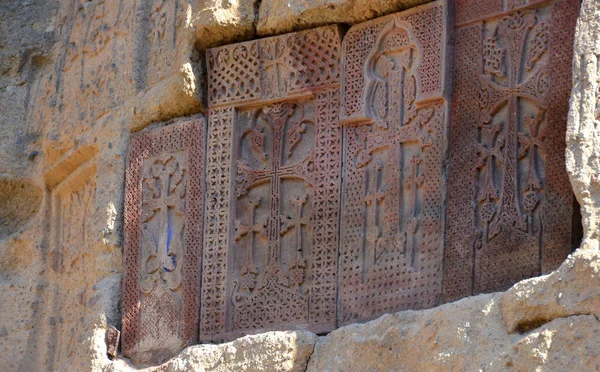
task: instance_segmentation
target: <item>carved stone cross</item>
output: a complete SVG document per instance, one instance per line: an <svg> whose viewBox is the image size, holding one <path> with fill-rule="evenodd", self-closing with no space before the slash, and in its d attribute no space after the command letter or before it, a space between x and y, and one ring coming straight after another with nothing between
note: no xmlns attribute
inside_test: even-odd
<svg viewBox="0 0 600 372"><path fill-rule="evenodd" d="M207 50L209 124L207 186L211 199L205 211L206 220L215 222L207 227L204 237L202 300L200 338L206 341L231 339L247 332L300 328L319 333L331 331L336 323L337 263L339 220L342 129L339 125L341 35L338 27L334 25L300 32L258 39ZM252 226L258 222L259 215L266 221L265 236L254 233L253 261L258 273L254 289L243 290L243 272L247 259L246 250L250 232L239 243L235 243L235 219ZM248 198L262 197L261 207L255 210L255 222L249 223L245 207ZM303 203L293 198L308 194L307 200Z"/></svg>
<svg viewBox="0 0 600 372"><path fill-rule="evenodd" d="M263 57L263 67L265 75L270 77L264 81L266 95L270 97L274 97L279 94L286 93L289 89L292 83L291 79L293 75L299 73L289 64L290 55L290 51L284 40L277 38L267 39L261 44L261 53Z"/></svg>
<svg viewBox="0 0 600 372"><path fill-rule="evenodd" d="M502 150L504 145L504 137L501 135L502 127L500 123L489 125L481 125L481 135L483 144L478 144L478 154L479 158L476 167L481 170L485 170L484 183L479 195L479 202L481 203L480 216L484 224L484 239L487 243L489 225L496 212L495 204L498 198L498 192L493 179L495 163L494 159L499 163L504 163L504 158Z"/></svg>
<svg viewBox="0 0 600 372"><path fill-rule="evenodd" d="M181 284L181 271L177 264L181 254L181 243L177 238L177 228L174 224L174 213L182 217L185 212L185 187L184 180L185 170L173 156L165 156L155 160L143 181L144 189L142 200L142 221L145 225L143 249L146 253L145 262L145 278L142 279L141 286L142 291L149 293L154 288L157 274L161 278L166 286L174 292ZM148 226L155 217L158 221L154 228Z"/></svg>
<svg viewBox="0 0 600 372"><path fill-rule="evenodd" d="M281 179L291 176L302 179L310 184L309 167L313 157L309 155L298 163L286 166L282 164L283 145L282 147L284 130L286 122L295 112L297 105L293 103L279 103L262 109L264 119L272 135L271 148L268 152L271 156L270 163L270 169L264 170L251 169L243 162L238 163L238 174L242 175L238 179L238 197L245 195L252 186L267 182L271 185L270 202L270 215L268 225L269 254L269 261L267 265L269 275L279 275L280 237L280 197ZM255 151L260 149L260 158L268 160L263 149L257 146L252 146ZM304 117L297 122L291 123L290 127L294 128L304 122ZM253 128L257 128L259 118L254 118Z"/></svg>
<svg viewBox="0 0 600 372"><path fill-rule="evenodd" d="M489 236L484 237L484 242L499 234L502 225L511 226L521 231L528 232L528 223L521 211L518 183L519 177L518 160L519 120L520 101L525 99L535 105L539 110L547 107L543 94L545 90L543 83L545 69L538 69L531 77L525 73L533 69L535 63L546 50L545 40L546 24L539 22L535 11L522 12L517 12L503 19L498 25L495 36L486 40L484 44L484 63L486 74L481 76L482 92L482 122L487 123L492 122L492 115L505 105L507 106L506 123L502 140L504 167L501 191L499 220L492 221ZM526 50L527 37L535 29L533 39L535 45ZM488 180L486 182L486 195L492 195ZM486 180L494 170L488 166Z"/></svg>
<svg viewBox="0 0 600 372"><path fill-rule="evenodd" d="M564 166L565 132L571 81L574 30L580 7L579 0L536 1L528 0L461 0L456 3L454 64L449 149L448 188L445 227L443 293L442 302L451 302L468 295L506 290L518 281L554 270L571 251L571 224L567 222L572 211L572 195ZM547 152L542 156L540 151L545 147ZM547 139L540 131L545 129Z"/></svg>
<svg viewBox="0 0 600 372"><path fill-rule="evenodd" d="M301 196L297 196L290 201L295 209L295 216L283 216L283 221L281 221L282 226L281 233L283 235L288 231L293 228L295 229L296 237L295 236L296 244L297 258L300 259L302 250L302 226L310 226L310 217L306 216L303 216L303 208L306 203L308 199L306 195Z"/></svg>
<svg viewBox="0 0 600 372"><path fill-rule="evenodd" d="M266 235L267 221L262 221L255 223L255 211L259 206L261 201L260 198L254 199L249 198L247 204L247 208L249 216L249 221L248 225L244 225L238 220L235 225L236 234L235 239L238 241L247 236L249 241L246 244L247 253L245 265L240 275L246 279L242 281L241 289L245 290L254 288L256 284L256 277L258 276L258 272L252 261L254 249L254 239L256 234Z"/></svg>
<svg viewBox="0 0 600 372"><path fill-rule="evenodd" d="M311 216L303 216L304 205L307 203L308 199L307 195L293 197L292 202L291 202L294 208L295 216L283 216L281 233L282 235L293 228L295 229L296 257L294 261L290 265L290 278L293 285L299 285L303 282L304 276L305 261L302 255L302 227L310 226L311 220Z"/></svg>
<svg viewBox="0 0 600 372"><path fill-rule="evenodd" d="M173 356L183 348L196 343L200 309L200 261L202 253L203 210L204 186L201 181L204 174L204 135L205 121L203 117L197 116L192 118L177 120L170 125L146 129L132 135L127 161L124 219L124 243L122 313L123 354L138 364L157 364ZM109 353L115 354L117 342L113 333L109 339Z"/></svg>
<svg viewBox="0 0 600 372"><path fill-rule="evenodd" d="M445 2L435 1L404 13L394 14L352 27L345 36L343 50L345 54L342 82L342 104L340 117L346 133L342 202L340 238L340 272L338 314L339 324L347 324L358 319L367 320L386 312L433 306L441 289L443 222L440 206L444 204L443 188L446 182L444 167L445 131L448 109L446 93L451 91L445 78L450 70L443 64L447 58L445 46L448 42L445 18ZM422 160L422 164L410 163L415 156ZM374 188L373 178L378 179L378 189ZM381 198L375 198L374 193L382 193Z"/></svg>
<svg viewBox="0 0 600 372"><path fill-rule="evenodd" d="M524 211L528 216L528 226L530 235L534 233L534 212L540 200L539 192L542 190L542 184L537 171L537 158L538 154L543 156L546 153L544 149L543 143L546 137L545 114L545 110L538 110L538 112L525 118L524 123L530 135L522 133L518 133L520 146L519 153L519 158L523 158L528 157L528 174L526 182L522 190L524 195L523 200L523 207Z"/></svg>

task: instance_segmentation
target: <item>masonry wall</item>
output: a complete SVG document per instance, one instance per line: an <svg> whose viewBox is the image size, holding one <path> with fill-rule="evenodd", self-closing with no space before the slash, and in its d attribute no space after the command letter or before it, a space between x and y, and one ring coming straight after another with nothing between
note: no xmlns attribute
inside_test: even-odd
<svg viewBox="0 0 600 372"><path fill-rule="evenodd" d="M205 111L206 68L203 56L205 48L334 23L351 24L408 8L427 1L401 1L345 2L315 1L299 4L269 0L260 2L242 1L143 0L132 5L125 0L63 1L8 2L1 10L0 127L0 359L8 370L53 370L126 369L126 361L111 362L106 355L105 332L110 325L120 328L125 160L131 133L172 119ZM530 318L514 320L511 329L510 300L500 313L501 295L475 297L428 312L401 313L365 327L355 326L323 338L303 333L258 336L240 341L253 352L240 356L226 346L232 364L235 360L246 368L288 370L305 368L312 353L311 369L352 368L356 353L342 345L350 338L335 335L387 334L382 341L370 341L364 352L387 350L386 341L390 343L389 356L378 361L365 354L363 367L384 369L398 362L392 355L411 354L421 345L430 345L440 357L437 366L461 369L489 365L498 369L563 361L571 349L546 346L550 336L586 330L580 345L598 348L598 323L592 315L595 302L593 289L583 305L574 298L558 307L553 301L534 298L541 306L520 303L516 312ZM597 274L597 259L591 252L598 249L595 174L595 144L593 139L596 95L597 3L588 1L583 4L575 47L575 86L568 133L567 167L583 212L585 260L575 258L553 277L567 276L572 271ZM207 365L219 361L206 357L217 350L196 347L168 367L175 370L196 359ZM443 333L463 328L472 341L452 336L445 342L419 331L431 326L430 319L443 319L433 327ZM585 293L595 283L580 274L559 292ZM534 297L552 278L525 283L527 296L515 295L510 299ZM415 356L403 362L406 368L432 367L426 363L429 358ZM418 336L410 336L415 349L394 349L406 343L404 329L417 327ZM472 346L479 339L495 341L497 355ZM455 359L441 355L475 355L473 366L461 364ZM580 364L593 366L593 352L578 355ZM540 329L536 324L550 323L557 317L577 318ZM474 336L464 325L483 316ZM529 345L511 352L512 344ZM546 349L546 359L534 357ZM517 329L533 333L509 334ZM539 315L539 308L551 310ZM330 357L341 365L325 361Z"/></svg>

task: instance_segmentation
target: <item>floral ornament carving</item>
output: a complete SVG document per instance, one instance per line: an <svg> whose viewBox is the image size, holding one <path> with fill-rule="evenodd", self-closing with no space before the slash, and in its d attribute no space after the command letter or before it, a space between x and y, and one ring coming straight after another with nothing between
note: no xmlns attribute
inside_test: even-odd
<svg viewBox="0 0 600 372"><path fill-rule="evenodd" d="M142 211L142 247L143 265L140 286L142 292L149 294L159 283L171 291L177 291L181 285L182 275L179 262L182 258L182 240L183 222L177 222L178 216L181 220L185 213L185 200L186 184L185 175L186 171L175 157L168 155L155 159L143 178Z"/></svg>
<svg viewBox="0 0 600 372"><path fill-rule="evenodd" d="M357 150L354 155L357 168L364 168L368 175L365 202L367 210L365 217L366 231L365 240L365 268L367 272L387 254L402 254L408 261L413 269L418 270L417 238L419 227L419 218L416 205L418 187L423 184L424 175L408 174L404 183L400 164L405 164L405 146L416 143L421 152L432 145L433 141L428 125L434 114L434 110L430 108L417 109L416 102L417 90L416 73L418 52L410 33L400 20L395 19L382 32L377 41L376 47L366 60L366 92L365 99L370 103L368 112L375 125L357 129L355 138L351 138ZM417 172L419 156L406 159L410 166L409 172ZM402 218L397 211L405 209L402 200L406 191L408 204ZM384 160L373 160L375 155L383 151L388 153ZM381 188L380 184L386 186L385 191Z"/></svg>
<svg viewBox="0 0 600 372"><path fill-rule="evenodd" d="M481 87L479 99L481 114L479 157L478 167L480 183L478 195L479 223L476 229L475 247L482 248L499 235L515 232L528 234L533 238L512 236L512 240L522 240L537 245L532 235L541 234L540 221L535 218L535 210L542 198L543 186L538 175L542 167L543 142L545 135L545 119L547 84L545 65L541 63L548 50L548 24L539 19L536 11L525 11L506 16L498 24L493 35L484 41L483 56L485 72L481 77ZM519 114L523 109L524 102L534 105L536 111L520 119ZM527 158L526 176L522 174L519 160ZM526 185L520 190L518 184Z"/></svg>
<svg viewBox="0 0 600 372"><path fill-rule="evenodd" d="M260 45L261 56L263 63L263 70L264 76L263 81L265 85L264 93L266 97L271 98L286 94L290 90L294 83L294 79L303 72L292 66L290 53L294 42L294 36L288 36L284 38L271 38L263 40Z"/></svg>
<svg viewBox="0 0 600 372"><path fill-rule="evenodd" d="M290 203L293 211L290 215L279 214L286 200L281 198L284 179L296 179L302 181L304 190L312 187L313 151L299 159L294 160L294 151L302 142L309 127L314 127L314 123L305 116L304 103L284 102L269 105L255 111L251 116L251 122L248 129L242 134L241 141L247 143L252 155L262 166L250 165L246 159L238 161L236 185L237 185L237 197L242 204L245 199L249 210L250 220L248 225L236 222L236 240L246 237L247 250L246 261L239 275L240 279L235 285L232 300L235 309L234 316L234 329L247 329L281 323L287 323L292 320L306 322L308 303L307 291L300 288L305 279L306 261L303 255L303 230L311 228L311 218L304 210L309 200L308 191L292 196ZM252 197L252 190L266 183L270 186L269 200L263 203L269 210L269 216L259 222L254 221L254 212L263 204ZM287 274L282 265L281 256L291 249L295 250L294 257L287 265ZM294 230L293 246L282 246L282 237ZM254 234L263 237L268 242L259 248L254 246ZM266 262L259 264L254 263L255 256L266 257ZM266 254L256 254L255 249L266 249Z"/></svg>

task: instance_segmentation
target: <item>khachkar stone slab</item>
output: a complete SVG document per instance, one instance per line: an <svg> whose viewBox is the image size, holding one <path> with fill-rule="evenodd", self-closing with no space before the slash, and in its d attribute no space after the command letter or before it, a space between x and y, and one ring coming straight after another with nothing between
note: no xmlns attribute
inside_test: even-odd
<svg viewBox="0 0 600 372"><path fill-rule="evenodd" d="M571 79L571 66L574 29L579 7L579 0L546 1L465 0L456 2L456 22L455 68L451 127L444 279L444 302L474 294L502 290L523 279L551 271L561 263L570 251L571 219L573 198L565 167L565 134Z"/></svg>
<svg viewBox="0 0 600 372"><path fill-rule="evenodd" d="M123 302L123 354L131 358L138 364L157 363L174 355L183 348L197 342L199 306L200 262L202 238L203 180L205 119L198 117L160 128L141 132L132 136L128 157L126 179Z"/></svg>
<svg viewBox="0 0 600 372"><path fill-rule="evenodd" d="M435 306L441 293L441 271L443 254L444 156L446 146L445 133L448 104L446 97L447 35L448 12L443 2L438 1L400 13L384 17L352 27L345 37L343 47L344 53L341 118L344 128L344 172L339 273L339 325L406 309L415 309Z"/></svg>
<svg viewBox="0 0 600 372"><path fill-rule="evenodd" d="M332 26L210 49L207 54L209 77L209 115L206 177L207 184L203 262L200 338L204 340L220 340L267 330L300 328L320 332L333 330L336 319L336 283L341 155L341 129L339 125L339 72L341 49L338 27Z"/></svg>

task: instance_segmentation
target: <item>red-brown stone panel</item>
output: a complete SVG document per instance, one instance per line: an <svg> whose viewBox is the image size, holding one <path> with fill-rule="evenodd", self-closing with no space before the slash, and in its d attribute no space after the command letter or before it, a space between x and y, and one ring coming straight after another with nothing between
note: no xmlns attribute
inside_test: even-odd
<svg viewBox="0 0 600 372"><path fill-rule="evenodd" d="M317 332L331 331L335 326L337 252L338 246L341 158L341 129L339 125L339 91L341 43L337 26L330 26L216 48L208 51L209 91L209 120L207 136L206 198L200 333L201 340L224 340L250 333L282 329L307 329Z"/></svg>
<svg viewBox="0 0 600 372"><path fill-rule="evenodd" d="M344 167L340 239L338 320L341 325L405 309L417 309L435 306L438 302L442 286L444 178L446 139L445 133L448 104L445 93L447 73L448 11L443 2L439 1L351 27L342 43L344 53L341 118L344 128Z"/></svg>
<svg viewBox="0 0 600 372"><path fill-rule="evenodd" d="M503 290L523 279L545 273L557 267L570 251L572 202L573 197L565 167L565 134L571 78L572 47L575 24L579 8L579 0L544 1L522 0L463 0L456 3L456 33L454 86L450 133L450 151L443 301L450 301L474 294Z"/></svg>
<svg viewBox="0 0 600 372"><path fill-rule="evenodd" d="M205 119L198 117L164 127L140 132L132 136L127 162L126 181L123 301L123 354L131 358L137 364L158 363L173 356L185 347L198 341L200 265L202 237L203 181Z"/></svg>

